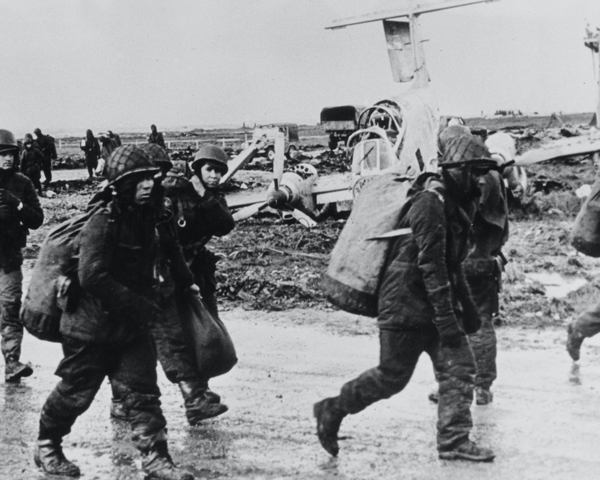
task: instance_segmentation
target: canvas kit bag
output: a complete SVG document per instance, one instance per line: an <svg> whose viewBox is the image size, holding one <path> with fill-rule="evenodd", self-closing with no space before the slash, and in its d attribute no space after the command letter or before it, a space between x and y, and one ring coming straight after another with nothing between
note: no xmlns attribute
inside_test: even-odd
<svg viewBox="0 0 600 480"><path fill-rule="evenodd" d="M584 254L593 257L600 257L600 175L597 175L590 194L583 204L575 220L572 232L572 244L575 249Z"/></svg>
<svg viewBox="0 0 600 480"><path fill-rule="evenodd" d="M378 292L388 253L390 242L386 236L396 228L414 178L388 173L374 177L364 184L354 203L352 211L345 225L332 252L330 262L322 283L324 294L330 302L343 310L356 314L372 317L378 316ZM397 231L391 238L410 233Z"/></svg>
<svg viewBox="0 0 600 480"><path fill-rule="evenodd" d="M62 312L75 308L73 291L78 285L76 280L78 261L76 249L76 240L84 225L98 209L102 208L103 204L96 204L83 214L74 217L65 221L50 231L42 245L32 273L31 280L21 308L20 317L21 321L29 333L40 339L55 342L61 342L60 323Z"/></svg>
<svg viewBox="0 0 600 480"><path fill-rule="evenodd" d="M233 368L238 360L233 342L223 322L208 311L199 295L189 293L177 292L175 300L178 314L184 333L194 350L198 368L200 372L210 378L225 374Z"/></svg>

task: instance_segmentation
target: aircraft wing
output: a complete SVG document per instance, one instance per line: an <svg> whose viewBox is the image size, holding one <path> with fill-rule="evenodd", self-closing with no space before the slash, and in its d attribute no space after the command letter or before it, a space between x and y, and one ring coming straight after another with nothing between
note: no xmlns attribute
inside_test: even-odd
<svg viewBox="0 0 600 480"><path fill-rule="evenodd" d="M576 140L557 145L550 144L547 148L538 148L527 151L522 155L517 157L515 161L515 165L520 166L525 166L549 160L565 157L590 154L600 152L600 139L582 141L582 139L575 136Z"/></svg>
<svg viewBox="0 0 600 480"><path fill-rule="evenodd" d="M227 194L226 199L229 209L234 210L251 205L257 203L263 203L266 198L266 190L262 188L254 191L239 191Z"/></svg>
<svg viewBox="0 0 600 480"><path fill-rule="evenodd" d="M328 203L352 200L353 198L351 188L351 176L350 172L345 174L336 174L324 177L319 177L314 189L313 194L315 198L315 203L319 205Z"/></svg>
<svg viewBox="0 0 600 480"><path fill-rule="evenodd" d="M413 0L412 7L408 1L405 6L398 8L382 10L362 15L335 20L325 28L330 29L343 28L347 26L380 21L393 18L402 17L437 11L474 4L491 2L499 0Z"/></svg>

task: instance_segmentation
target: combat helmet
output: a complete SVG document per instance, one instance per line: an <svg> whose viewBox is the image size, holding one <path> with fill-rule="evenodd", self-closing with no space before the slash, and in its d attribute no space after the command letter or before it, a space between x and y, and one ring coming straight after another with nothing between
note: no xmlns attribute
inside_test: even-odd
<svg viewBox="0 0 600 480"><path fill-rule="evenodd" d="M153 172L157 173L160 169L152 161L147 153L140 148L133 145L125 145L117 148L112 152L107 161L106 170L106 177L110 186L124 177L139 172Z"/></svg>
<svg viewBox="0 0 600 480"><path fill-rule="evenodd" d="M12 151L16 154L18 152L19 148L18 144L12 132L8 131L9 130L0 129L0 153L3 153L7 151Z"/></svg>
<svg viewBox="0 0 600 480"><path fill-rule="evenodd" d="M147 154L154 163L164 171L170 170L173 164L167 153L165 149L156 144L152 143L146 143L138 147L142 150Z"/></svg>
<svg viewBox="0 0 600 480"><path fill-rule="evenodd" d="M226 173L228 170L228 162L229 158L222 148L215 145L204 145L197 151L190 165L191 168L194 169L202 165L206 161L211 161L216 163L223 167L223 173Z"/></svg>

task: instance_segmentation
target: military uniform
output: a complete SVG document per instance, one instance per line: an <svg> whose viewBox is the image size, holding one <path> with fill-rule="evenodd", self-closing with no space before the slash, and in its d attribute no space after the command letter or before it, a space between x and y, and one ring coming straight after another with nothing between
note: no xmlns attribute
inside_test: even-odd
<svg viewBox="0 0 600 480"><path fill-rule="evenodd" d="M40 180L42 167L44 163L44 155L37 149L33 147L31 149L25 148L21 151L20 168L21 172L31 180L36 190L41 193L42 186Z"/></svg>
<svg viewBox="0 0 600 480"><path fill-rule="evenodd" d="M353 414L382 399L388 398L404 389L412 374L421 353L428 352L440 379L440 399L438 429L438 449L444 450L450 449L467 440L472 424L470 409L473 397L473 379L475 372L475 364L464 329L471 331L476 328L477 319L465 318L461 304L472 310L474 306L469 294L461 264L467 254L471 217L468 209L471 205L460 205L445 190L439 179L429 179L426 183L437 182L435 190L427 189L412 192L412 197L408 200L410 207L397 228L412 228L412 235L395 240L381 284L379 298L380 364L344 385L338 398L338 407L343 412ZM445 333L455 337L455 344L451 346L443 343ZM466 319L475 321L475 325L465 324Z"/></svg>
<svg viewBox="0 0 600 480"><path fill-rule="evenodd" d="M162 312L155 303L157 292L156 262L160 246L160 238L157 230L158 206L125 204L117 199L93 215L83 227L78 240L79 261L77 275L80 286L77 292L77 308L72 312L63 312L61 323L64 357L55 372L61 379L42 408L36 462L47 470L55 468L55 472L74 476L80 470L64 458L60 445L63 436L68 434L77 417L89 408L104 379L108 376L113 387L126 407L133 434L132 440L143 456L143 467L146 472L155 474L154 478L171 478L192 479L191 475L176 470L167 452L165 428L166 423L160 407L160 392L157 385L155 348L150 333L150 325ZM109 159L107 177L112 181L128 168L142 174L158 171L140 149L130 146L117 149ZM188 268L180 272L176 270L174 276L182 289L193 284Z"/></svg>
<svg viewBox="0 0 600 480"><path fill-rule="evenodd" d="M508 215L506 190L501 174L492 171L481 179L482 193L473 225L473 238L475 247L468 257L464 264L465 271L472 294L481 316L482 325L479 331L468 337L477 362L476 395L478 404L487 404L493 399L490 389L497 376L496 362L497 344L493 321L499 314L499 293L501 285L501 277L504 261L500 251L508 237Z"/></svg>
<svg viewBox="0 0 600 480"><path fill-rule="evenodd" d="M442 177L428 173L419 176L409 191L407 200L400 213L397 229L410 229L411 233L392 240L378 293L378 319L380 346L380 364L343 385L338 396L325 399L315 404L314 413L317 420L317 433L322 446L333 455L338 454L337 432L345 415L357 413L376 401L388 398L404 389L411 377L421 353L425 352L430 356L439 382L439 399L437 433L437 445L440 458L490 461L495 457L492 451L478 447L468 439L473 424L470 409L473 398L475 362L467 337L479 329L481 321L469 289L462 264L469 253L471 224L475 213L475 200L478 190L470 166L465 166L455 158L470 158L482 152L483 146L469 136L457 141L443 159Z"/></svg>
<svg viewBox="0 0 600 480"><path fill-rule="evenodd" d="M48 185L52 180L52 161L57 159L57 154L54 137L47 135L43 135L37 128L35 132L37 137L34 143L34 147L41 151L44 157L44 161L42 167L45 177L44 185Z"/></svg>
<svg viewBox="0 0 600 480"><path fill-rule="evenodd" d="M23 275L21 267L23 262L22 248L25 247L29 229L37 229L43 223L44 215L33 184L27 177L19 173L0 169L0 205L7 206L7 213L0 218L0 229L2 233L0 237L0 305L2 309L1 326L2 342L1 346L6 366L6 381L18 380L14 376L12 365L17 365L20 358L23 333L23 327L19 319L19 315L21 304Z"/></svg>

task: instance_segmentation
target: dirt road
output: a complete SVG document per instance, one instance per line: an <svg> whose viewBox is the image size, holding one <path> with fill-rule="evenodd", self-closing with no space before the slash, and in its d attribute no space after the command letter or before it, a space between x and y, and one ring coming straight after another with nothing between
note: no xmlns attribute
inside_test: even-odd
<svg viewBox="0 0 600 480"><path fill-rule="evenodd" d="M490 464L439 461L435 449L436 408L426 398L434 385L429 358L423 356L413 379L404 392L343 421L340 458L330 458L318 445L311 410L312 402L337 392L343 382L377 363L377 336L373 321L338 312L304 310L270 313L237 309L222 314L238 347L239 363L230 374L212 381L212 388L223 396L231 411L199 428L187 427L178 390L160 373L163 406L168 421L171 450L176 461L196 472L197 478L396 479L591 479L600 478L600 459L597 454L600 437L600 341L585 343L580 369L575 371L564 349L564 329L537 331L506 328L500 330L499 380L495 386L495 401L491 406L473 408L476 427L472 435L480 444L493 446L498 458ZM60 358L60 347L25 336L23 358L35 364L35 374L20 386L0 385L0 406L3 420L0 429L0 479L45 479L31 462L40 408L57 380L52 373ZM135 466L139 457L127 441L127 425L109 419L110 388L104 384L90 410L81 417L64 443L67 455L79 464L86 479L142 479Z"/></svg>

